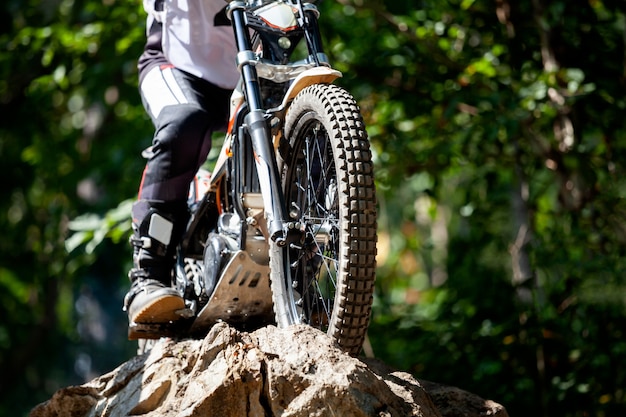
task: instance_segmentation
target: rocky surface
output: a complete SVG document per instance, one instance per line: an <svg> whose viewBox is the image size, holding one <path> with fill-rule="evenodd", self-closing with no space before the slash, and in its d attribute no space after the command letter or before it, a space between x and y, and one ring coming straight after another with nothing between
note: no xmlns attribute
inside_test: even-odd
<svg viewBox="0 0 626 417"><path fill-rule="evenodd" d="M348 356L334 346L326 335L307 326L298 326L287 329L266 327L251 333L240 332L224 324L215 326L204 340L188 340L176 342L162 338L148 354L135 357L111 372L82 385L61 389L48 401L34 408L30 417L85 417L150 416L195 417L206 416L233 417L390 416L449 417L456 416L471 417L486 416L509 417L501 405L455 388L417 380L407 373L398 372L377 361L364 361Z"/></svg>

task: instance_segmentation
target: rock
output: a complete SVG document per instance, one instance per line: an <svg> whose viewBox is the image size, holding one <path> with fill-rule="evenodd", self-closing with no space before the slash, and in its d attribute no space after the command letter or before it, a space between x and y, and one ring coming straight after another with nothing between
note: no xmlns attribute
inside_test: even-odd
<svg viewBox="0 0 626 417"><path fill-rule="evenodd" d="M427 381L421 381L423 387L430 395L433 401L443 416L457 417L474 416L486 416L509 417L503 406L491 400L485 400L475 395L468 394L467 392L455 387L446 386Z"/></svg>
<svg viewBox="0 0 626 417"><path fill-rule="evenodd" d="M431 383L425 385L406 373L396 371L375 360L362 361L340 351L325 334L308 326L296 326L286 329L269 326L250 333L240 332L224 324L215 325L204 340L186 340L178 342L161 339L148 354L137 356L116 369L81 386L61 389L49 400L31 410L30 417L87 417L148 416L196 417L205 416L237 417L388 416L444 417L453 416L475 417L482 416L508 417L505 409L500 405L460 390Z"/></svg>

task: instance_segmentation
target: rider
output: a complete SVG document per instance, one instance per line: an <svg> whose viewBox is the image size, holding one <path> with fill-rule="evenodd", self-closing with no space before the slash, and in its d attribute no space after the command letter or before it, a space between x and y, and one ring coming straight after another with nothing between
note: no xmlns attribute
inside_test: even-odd
<svg viewBox="0 0 626 417"><path fill-rule="evenodd" d="M226 125L229 98L238 78L235 62L236 50L234 37L223 1L213 0L143 0L144 8L148 14L146 45L138 63L140 92L143 104L155 127L152 145L144 154L148 159L142 178L137 200L132 207L132 220L133 234L130 240L133 247L133 267L129 273L131 287L124 301L124 307L128 314L130 323L166 323L179 317L175 312L185 307L183 298L171 287L176 247L184 231L188 219L187 200L189 185L198 169L204 162L211 146L211 136L214 131L223 129ZM129 327L129 339L140 337Z"/></svg>

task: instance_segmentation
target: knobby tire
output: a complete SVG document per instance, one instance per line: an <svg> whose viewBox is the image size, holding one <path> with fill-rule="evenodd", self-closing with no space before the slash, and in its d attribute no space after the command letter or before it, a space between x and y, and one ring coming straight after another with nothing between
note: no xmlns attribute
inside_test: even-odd
<svg viewBox="0 0 626 417"><path fill-rule="evenodd" d="M376 201L372 158L368 139L359 109L353 97L346 91L335 85L317 84L305 88L294 99L286 116L283 142L279 148L282 161L282 185L285 196L286 210L295 226L304 231L304 238L281 247L272 241L270 251L270 277L277 324L282 327L302 323L321 329L331 336L344 351L354 355L360 352L369 324L374 287L376 262Z"/></svg>

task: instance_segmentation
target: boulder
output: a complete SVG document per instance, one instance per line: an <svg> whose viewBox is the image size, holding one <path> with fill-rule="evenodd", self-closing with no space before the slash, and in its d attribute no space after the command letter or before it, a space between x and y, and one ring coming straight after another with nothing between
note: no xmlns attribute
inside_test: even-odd
<svg viewBox="0 0 626 417"><path fill-rule="evenodd" d="M135 357L114 370L83 385L64 388L55 393L51 399L32 409L30 417L97 417L148 416L194 417L207 416L232 417L393 416L444 417L459 416L470 417L487 416L508 417L505 407L462 390L416 379L408 373L395 371L379 361L358 359L345 354L323 333L308 326L295 326L285 329L268 326L250 333L241 332L225 324L217 324L203 340L182 340L160 339L148 353Z"/></svg>

